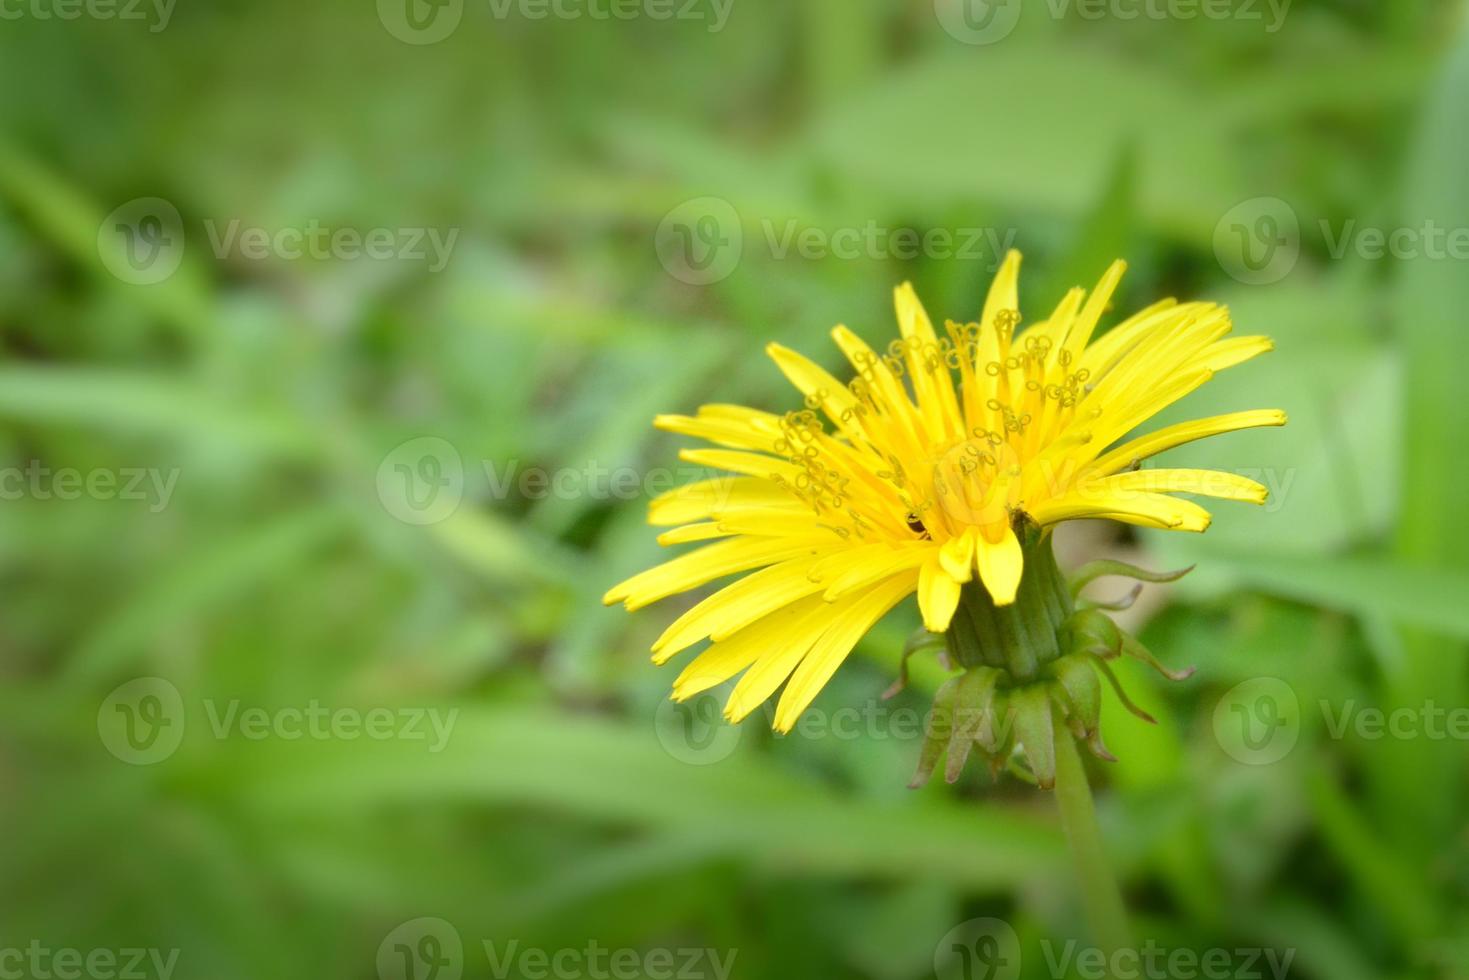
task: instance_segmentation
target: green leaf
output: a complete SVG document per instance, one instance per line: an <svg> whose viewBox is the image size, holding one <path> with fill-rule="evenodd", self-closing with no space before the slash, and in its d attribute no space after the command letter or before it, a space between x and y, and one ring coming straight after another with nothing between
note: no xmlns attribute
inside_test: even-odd
<svg viewBox="0 0 1469 980"><path fill-rule="evenodd" d="M1218 550L1211 553L1209 559L1216 571L1227 570L1238 584L1302 602L1356 614L1386 616L1460 638L1469 638L1469 575L1461 571L1406 564L1387 558L1369 558L1262 555Z"/></svg>
<svg viewBox="0 0 1469 980"><path fill-rule="evenodd" d="M132 599L93 628L68 664L67 675L72 680L91 679L117 669L129 657L144 657L162 633L181 618L211 604L236 597L246 587L264 578L288 572L293 561L318 547L349 524L341 507L321 506L271 519L266 525L247 528L227 537L216 536L200 542L194 551L184 554L165 574L146 580Z"/></svg>
<svg viewBox="0 0 1469 980"><path fill-rule="evenodd" d="M469 707L461 708L443 751L432 755L423 742L326 743L250 746L229 762L210 766L230 776L210 783L235 804L280 816L333 814L395 803L427 808L454 802L533 807L663 834L701 833L724 853L761 866L821 874L927 877L987 890L1008 888L1058 870L1064 855L1055 829L996 806L978 807L929 793L911 793L895 804L850 799L803 778L783 774L741 751L708 766L679 762L661 748L650 725L637 727L533 709Z"/></svg>

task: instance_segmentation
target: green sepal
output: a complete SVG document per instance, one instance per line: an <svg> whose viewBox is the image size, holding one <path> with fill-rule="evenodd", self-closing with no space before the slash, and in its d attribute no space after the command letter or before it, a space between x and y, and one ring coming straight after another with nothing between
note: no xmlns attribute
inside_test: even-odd
<svg viewBox="0 0 1469 980"><path fill-rule="evenodd" d="M957 781L976 741L987 754L996 748L995 719L995 704L1002 699L996 695L996 687L1002 672L995 668L979 667L966 672L960 680L953 710L954 729L949 744L945 773L946 781L950 783Z"/></svg>
<svg viewBox="0 0 1469 980"><path fill-rule="evenodd" d="M1149 665L1169 680L1176 681L1182 681L1193 675L1195 668L1191 666L1180 670L1171 670L1163 665L1140 641L1128 634L1123 633L1123 641L1122 650L1124 654Z"/></svg>
<svg viewBox="0 0 1469 980"><path fill-rule="evenodd" d="M1096 609L1079 609L1062 624L1062 647L1070 654L1094 649L1107 651L1107 656L1116 656L1121 652L1123 641L1122 632L1108 616Z"/></svg>
<svg viewBox="0 0 1469 980"><path fill-rule="evenodd" d="M1109 681L1115 693L1126 709L1137 717L1151 724L1157 724L1156 719L1133 702L1127 694L1105 658L1094 652L1089 652L1093 662Z"/></svg>
<svg viewBox="0 0 1469 980"><path fill-rule="evenodd" d="M1089 609L1113 611L1123 611L1130 609L1142 592L1143 583L1136 583L1129 592L1119 599L1110 601L1081 599L1076 599L1076 608L1085 610Z"/></svg>
<svg viewBox="0 0 1469 980"><path fill-rule="evenodd" d="M1130 564L1119 561L1105 559L1090 562L1080 568L1070 579L1069 586L1072 596L1076 597L1084 587L1099 578L1110 575L1127 577L1150 583L1164 583L1177 581L1190 572L1194 566L1171 572L1152 572Z"/></svg>
<svg viewBox="0 0 1469 980"><path fill-rule="evenodd" d="M909 680L908 661L916 653L935 648L946 650L946 638L944 634L929 632L921 627L912 633L905 643L900 659L898 678L881 695L881 700L889 700L906 688Z"/></svg>
<svg viewBox="0 0 1469 980"><path fill-rule="evenodd" d="M951 678L942 685L936 693L927 721L925 738L915 774L909 784L909 788L920 788L929 781L936 766L947 746L953 730L953 706L960 678Z"/></svg>
<svg viewBox="0 0 1469 980"><path fill-rule="evenodd" d="M1051 694L1049 684L1032 684L1014 691L1009 703L1013 713L1014 735L1039 786L1044 789L1053 789L1055 780L1055 752Z"/></svg>
<svg viewBox="0 0 1469 980"><path fill-rule="evenodd" d="M1101 697L1101 686L1094 667L1086 654L1070 654L1059 659L1050 667L1059 687L1057 694L1066 710L1066 719L1078 738L1088 738L1098 730L1100 723Z"/></svg>

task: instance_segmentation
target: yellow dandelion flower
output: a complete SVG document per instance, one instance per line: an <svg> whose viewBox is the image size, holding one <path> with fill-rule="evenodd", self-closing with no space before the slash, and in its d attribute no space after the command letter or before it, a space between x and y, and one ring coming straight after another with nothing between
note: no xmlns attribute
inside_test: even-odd
<svg viewBox="0 0 1469 980"><path fill-rule="evenodd" d="M793 350L771 343L767 352L804 398L804 409L780 415L728 404L704 405L695 416L659 415L657 428L706 440L717 448L685 449L682 460L729 474L675 489L650 503L650 523L674 527L658 538L663 545L698 543L701 547L618 584L604 598L633 610L725 577L749 572L679 616L652 646L655 664L711 640L674 681L674 699L683 700L741 675L726 705L726 717L738 722L786 685L775 713L775 729L788 731L866 631L914 591L929 632L947 633L964 596L976 595L992 616L1015 604L1024 580L1035 580L1050 628L1074 614L1070 599L1027 570L1027 562L1053 567L1046 531L1060 521L1103 517L1153 528L1204 531L1209 513L1176 492L1263 503L1266 487L1234 474L1197 469L1138 469L1140 461L1184 443L1244 428L1285 424L1280 410L1247 411L1170 426L1130 440L1134 429L1223 370L1271 349L1268 337L1226 338L1232 326L1227 309L1214 303L1161 301L1096 336L1126 264L1115 262L1091 293L1072 289L1048 317L1022 329L1017 297L1020 254L1011 251L997 273L977 323L947 323L941 337L909 284L894 290L900 336L879 353L843 325L831 332L855 373L847 384ZM965 651L986 642L965 613L967 626L949 639L950 651L966 666L1009 667L1008 680L1025 681L1035 670L995 652ZM1106 629L1089 620L1076 627L1088 639ZM1002 611L992 628L1008 630Z"/></svg>

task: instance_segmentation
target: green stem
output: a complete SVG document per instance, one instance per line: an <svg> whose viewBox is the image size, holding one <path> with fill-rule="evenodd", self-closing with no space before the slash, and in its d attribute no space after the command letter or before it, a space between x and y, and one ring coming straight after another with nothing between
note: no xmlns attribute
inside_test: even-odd
<svg viewBox="0 0 1469 980"><path fill-rule="evenodd" d="M1090 787L1072 734L1058 718L1055 727L1056 778L1054 791L1064 832L1080 879L1084 908L1093 939L1108 953L1131 947L1131 941L1122 896L1103 849Z"/></svg>

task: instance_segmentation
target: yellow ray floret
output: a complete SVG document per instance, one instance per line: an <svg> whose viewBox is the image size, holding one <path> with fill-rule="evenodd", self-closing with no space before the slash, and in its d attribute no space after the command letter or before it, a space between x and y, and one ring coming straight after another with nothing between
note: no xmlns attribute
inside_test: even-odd
<svg viewBox="0 0 1469 980"><path fill-rule="evenodd" d="M1230 313L1216 303L1161 301L1105 330L1104 321L1126 267L1114 262L1093 291L1070 290L1047 318L1024 328L1018 306L1019 253L1011 252L1002 263L976 322L934 325L909 283L893 293L899 336L877 351L843 325L831 333L849 366L846 381L797 352L773 343L766 351L803 398L803 408L780 415L732 405L705 405L695 416L661 415L658 428L707 441L717 448L685 449L680 458L718 474L659 496L650 505L649 522L668 527L659 542L696 549L620 583L604 597L633 609L732 575L745 574L679 616L653 646L659 664L694 645L710 641L674 682L674 696L680 701L739 676L725 714L740 721L785 685L773 722L788 731L861 637L898 602L915 592L925 628L942 633L952 621L965 583L976 579L999 606L1014 602L1024 570L1020 534L1077 518L1106 518L1154 528L1203 531L1211 521L1207 510L1177 493L1261 504L1266 487L1236 474L1200 469L1141 468L1144 460L1179 445L1241 429L1285 424L1284 412L1246 411L1172 425L1138 436L1134 430L1223 371L1273 348L1268 337L1229 337Z"/></svg>

